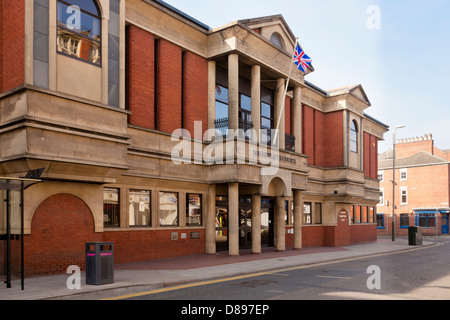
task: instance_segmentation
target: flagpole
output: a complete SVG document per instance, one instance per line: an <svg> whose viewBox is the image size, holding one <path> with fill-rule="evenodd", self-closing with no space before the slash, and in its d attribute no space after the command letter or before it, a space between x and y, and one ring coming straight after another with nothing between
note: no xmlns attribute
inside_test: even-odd
<svg viewBox="0 0 450 320"><path fill-rule="evenodd" d="M286 83L285 90L282 101L281 100L282 106L280 109L280 113L278 118L278 122L276 128L275 138L274 141L276 141L278 137L279 133L279 128L281 123L281 119L283 112L285 109L285 102L286 98L292 70L294 57L295 57L296 48L298 43L298 39L297 37L294 46L294 52L292 56L291 61L289 73Z"/></svg>

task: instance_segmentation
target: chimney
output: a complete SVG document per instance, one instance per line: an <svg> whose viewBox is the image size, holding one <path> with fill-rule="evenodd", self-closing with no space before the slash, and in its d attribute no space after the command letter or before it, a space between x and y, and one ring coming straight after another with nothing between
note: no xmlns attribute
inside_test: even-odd
<svg viewBox="0 0 450 320"><path fill-rule="evenodd" d="M433 155L434 153L434 143L432 134L426 134L420 137L415 137L404 139L400 139L400 143L396 144L396 156L398 159L403 158L407 158L412 156L422 151L427 152Z"/></svg>

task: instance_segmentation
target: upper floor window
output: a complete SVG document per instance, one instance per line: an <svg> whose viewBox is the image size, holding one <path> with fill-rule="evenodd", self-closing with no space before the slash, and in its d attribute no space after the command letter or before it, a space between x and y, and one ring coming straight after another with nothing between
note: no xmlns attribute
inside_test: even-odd
<svg viewBox="0 0 450 320"><path fill-rule="evenodd" d="M350 134L350 148L351 152L357 153L358 151L358 127L356 121L352 121L351 123Z"/></svg>
<svg viewBox="0 0 450 320"><path fill-rule="evenodd" d="M380 182L384 182L384 171L378 171L378 180L380 180Z"/></svg>
<svg viewBox="0 0 450 320"><path fill-rule="evenodd" d="M273 33L270 40L272 44L273 44L281 49L285 50L284 42L280 35L277 33Z"/></svg>
<svg viewBox="0 0 450 320"><path fill-rule="evenodd" d="M270 90L262 86L261 91L261 143L268 145L270 145L272 141L271 136L271 131L274 127L274 102L273 91Z"/></svg>
<svg viewBox="0 0 450 320"><path fill-rule="evenodd" d="M401 188L401 204L403 205L407 205L408 203L408 191L407 187L403 187L405 188Z"/></svg>
<svg viewBox="0 0 450 320"><path fill-rule="evenodd" d="M400 180L402 181L406 181L408 180L407 169L401 169L400 172Z"/></svg>
<svg viewBox="0 0 450 320"><path fill-rule="evenodd" d="M101 16L100 11L95 1L91 0L66 0L64 1L58 0L57 5L57 51L62 54L86 61L96 65L101 65Z"/></svg>

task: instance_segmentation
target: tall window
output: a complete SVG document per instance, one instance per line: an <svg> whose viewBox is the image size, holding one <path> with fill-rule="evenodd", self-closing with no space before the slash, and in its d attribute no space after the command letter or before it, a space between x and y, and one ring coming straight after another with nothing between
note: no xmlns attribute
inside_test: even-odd
<svg viewBox="0 0 450 320"><path fill-rule="evenodd" d="M308 202L305 202L304 205L304 223L305 225L309 225L312 224L312 204Z"/></svg>
<svg viewBox="0 0 450 320"><path fill-rule="evenodd" d="M244 133L248 130L252 129L253 127L252 119L251 114L251 99L248 95L241 94L240 97L239 119L239 128L244 130Z"/></svg>
<svg viewBox="0 0 450 320"><path fill-rule="evenodd" d="M409 226L409 214L401 214L400 217L400 228L408 228Z"/></svg>
<svg viewBox="0 0 450 320"><path fill-rule="evenodd" d="M198 194L186 194L186 226L201 226L202 224L202 195Z"/></svg>
<svg viewBox="0 0 450 320"><path fill-rule="evenodd" d="M384 229L385 227L385 218L384 220L385 215L383 214L377 214L377 228L380 229Z"/></svg>
<svg viewBox="0 0 450 320"><path fill-rule="evenodd" d="M261 90L261 134L261 143L269 145L271 142L271 131L274 127L274 100L272 91L263 87Z"/></svg>
<svg viewBox="0 0 450 320"><path fill-rule="evenodd" d="M151 192L143 190L129 190L129 226L142 226L140 227L147 226L145 227L151 226Z"/></svg>
<svg viewBox="0 0 450 320"><path fill-rule="evenodd" d="M220 132L223 136L226 136L228 132L228 90L225 86L216 85L216 106L215 104L216 112L216 117L215 122L216 130Z"/></svg>
<svg viewBox="0 0 450 320"><path fill-rule="evenodd" d="M179 211L178 202L178 193L170 192L159 192L159 212L160 226L164 227L165 226L179 226L179 218L178 213L179 215L178 209Z"/></svg>
<svg viewBox="0 0 450 320"><path fill-rule="evenodd" d="M351 152L357 153L358 151L358 129L356 121L355 120L351 122L350 135L350 148Z"/></svg>
<svg viewBox="0 0 450 320"><path fill-rule="evenodd" d="M403 187L405 188L401 188L401 204L404 205L408 204L408 191L407 187Z"/></svg>
<svg viewBox="0 0 450 320"><path fill-rule="evenodd" d="M58 0L57 5L57 51L62 54L86 61L97 65L101 65L101 18L100 11L95 1L91 0Z"/></svg>
<svg viewBox="0 0 450 320"><path fill-rule="evenodd" d="M383 205L384 207L384 189L381 189L380 192L380 200L379 205Z"/></svg>
<svg viewBox="0 0 450 320"><path fill-rule="evenodd" d="M374 223L375 221L375 216L376 210L375 212L375 207L370 207L369 210L369 223Z"/></svg>
<svg viewBox="0 0 450 320"><path fill-rule="evenodd" d="M280 35L277 33L273 33L270 40L273 44L281 49L285 50L284 42Z"/></svg>
<svg viewBox="0 0 450 320"><path fill-rule="evenodd" d="M119 227L119 219L120 215L119 204L119 189L111 188L104 188L104 227Z"/></svg>

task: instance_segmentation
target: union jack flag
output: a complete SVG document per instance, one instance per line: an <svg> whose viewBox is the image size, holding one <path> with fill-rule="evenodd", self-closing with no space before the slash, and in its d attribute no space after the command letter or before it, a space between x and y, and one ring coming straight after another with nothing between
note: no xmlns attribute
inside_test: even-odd
<svg viewBox="0 0 450 320"><path fill-rule="evenodd" d="M301 49L299 44L297 44L294 56L294 61L298 68L298 69L302 71L306 74L307 71L312 62L312 59L308 56L305 53L302 49Z"/></svg>

